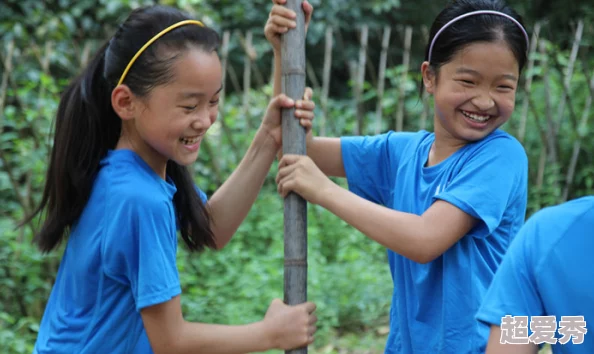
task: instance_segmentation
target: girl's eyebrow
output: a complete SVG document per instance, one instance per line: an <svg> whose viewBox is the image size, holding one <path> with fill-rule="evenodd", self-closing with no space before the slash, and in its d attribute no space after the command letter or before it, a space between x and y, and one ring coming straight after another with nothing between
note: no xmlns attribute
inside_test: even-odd
<svg viewBox="0 0 594 354"><path fill-rule="evenodd" d="M505 74L500 77L507 79L514 81L517 81L518 79L515 75L509 74Z"/></svg>
<svg viewBox="0 0 594 354"><path fill-rule="evenodd" d="M468 68L464 67L460 67L456 69L456 73L465 73L474 75L478 76L482 76L478 71Z"/></svg>
<svg viewBox="0 0 594 354"><path fill-rule="evenodd" d="M464 67L460 67L456 69L456 73L466 73L471 74L477 76L482 76L478 71L468 68ZM517 81L517 77L515 75L511 74L504 74L499 76L499 78L501 78L508 79L513 81Z"/></svg>
<svg viewBox="0 0 594 354"><path fill-rule="evenodd" d="M201 98L205 96L206 96L206 94L202 92L183 92L178 95L181 99L194 98ZM223 85L221 85L219 89L215 92L215 95L221 92L223 88Z"/></svg>

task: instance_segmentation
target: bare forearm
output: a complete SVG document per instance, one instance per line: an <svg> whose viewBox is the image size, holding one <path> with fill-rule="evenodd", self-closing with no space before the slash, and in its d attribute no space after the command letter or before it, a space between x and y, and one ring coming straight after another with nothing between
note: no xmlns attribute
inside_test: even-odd
<svg viewBox="0 0 594 354"><path fill-rule="evenodd" d="M210 199L208 203L214 221L212 227L218 248L222 248L231 238L247 215L257 196L276 156L276 147L273 140L263 131L259 130L245 155L239 165L232 174L214 194Z"/></svg>
<svg viewBox="0 0 594 354"><path fill-rule="evenodd" d="M176 344L173 344L174 351L167 351L167 353L184 354L206 353L213 354L239 354L255 352L263 352L274 348L269 338L265 335L264 322L258 322L246 325L232 326L208 324L185 322Z"/></svg>
<svg viewBox="0 0 594 354"><path fill-rule="evenodd" d="M429 261L430 256L427 247L428 239L425 235L425 223L421 216L397 211L378 205L358 196L351 192L332 183L332 187L319 204L324 207L357 229L368 237L399 254L412 260L422 263Z"/></svg>
<svg viewBox="0 0 594 354"><path fill-rule="evenodd" d="M538 350L538 346L532 343L519 345L517 344L501 344L500 341L501 335L501 331L500 327L496 325L492 325L489 339L486 351L486 354L537 354Z"/></svg>
<svg viewBox="0 0 594 354"><path fill-rule="evenodd" d="M340 138L312 137L307 141L307 154L315 163L325 175L336 177L346 177L346 175L342 158L341 145Z"/></svg>

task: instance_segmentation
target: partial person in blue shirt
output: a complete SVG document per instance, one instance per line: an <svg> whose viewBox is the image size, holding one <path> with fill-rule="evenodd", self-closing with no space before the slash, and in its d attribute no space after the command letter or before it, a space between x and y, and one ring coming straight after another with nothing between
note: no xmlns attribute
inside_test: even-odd
<svg viewBox="0 0 594 354"><path fill-rule="evenodd" d="M514 110L519 77L526 61L528 36L519 16L502 1L461 0L450 3L437 17L432 26L425 59L421 67L424 88L434 99L433 132L390 132L376 136L331 138L307 136L307 156L286 155L280 160L277 181L280 195L295 192L310 202L321 205L388 249L388 260L394 284L389 331L385 353L484 353L489 333L487 328L478 325L474 316L510 242L524 222L527 199L527 158L521 143L499 128L509 120ZM274 4L265 31L278 59L280 51L278 36L294 24L292 14L282 7L286 0L273 0ZM343 189L327 176L346 177L349 190ZM275 88L280 89L280 67L275 67Z"/></svg>
<svg viewBox="0 0 594 354"><path fill-rule="evenodd" d="M526 354L539 352L537 347L549 343L554 354L594 354L594 337L587 325L594 322L594 215L594 196L587 196L541 210L528 220L510 246L499 268L476 316L479 321L490 326L491 332L486 354Z"/></svg>
<svg viewBox="0 0 594 354"><path fill-rule="evenodd" d="M234 173L207 201L203 192L197 189L187 167L196 161L202 139L217 117L222 74L217 51L219 38L216 32L176 9L160 6L135 9L110 40L105 43L83 73L70 84L63 95L57 113L54 142L42 201L37 212L45 215L41 229L35 240L43 252L50 252L67 238L64 254L43 316L34 350L36 354L139 353L241 353L301 347L312 343L316 320L313 302L289 307L277 299L273 300L263 320L245 325L228 326L184 321L180 305L181 287L176 265L177 231L190 251L222 247L227 244L249 211L281 146L281 109L299 106L294 113L305 128L310 129L314 106L309 88L297 103L282 94L273 98L249 149Z"/></svg>

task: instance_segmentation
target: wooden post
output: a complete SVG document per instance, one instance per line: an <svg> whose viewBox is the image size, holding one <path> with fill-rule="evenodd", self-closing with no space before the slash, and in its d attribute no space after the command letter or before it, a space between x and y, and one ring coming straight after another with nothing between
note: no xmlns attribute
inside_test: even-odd
<svg viewBox="0 0 594 354"><path fill-rule="evenodd" d="M333 36L333 30L330 26L326 28L325 37L325 50L324 59L322 93L321 101L322 105L322 109L323 113L320 125L320 135L325 137L326 133L326 121L328 113L328 100L330 81L331 64L332 60Z"/></svg>
<svg viewBox="0 0 594 354"><path fill-rule="evenodd" d="M543 61L542 64L542 72L544 91L545 111L545 115L547 123L547 142L548 161L552 163L557 163L557 155L556 142L554 132L554 128L555 124L553 118L550 90L549 77L549 71L546 47L545 39L541 39L539 42L539 51Z"/></svg>
<svg viewBox="0 0 594 354"><path fill-rule="evenodd" d="M219 104L218 111L219 109L218 123L221 127L221 130L223 130L225 125L224 118L224 109L226 85L228 60L229 48L230 35L230 31L226 30L228 31L224 31L222 40L221 51L221 64L223 89L220 93L219 98ZM223 141L223 132L219 131L217 146L221 146Z"/></svg>
<svg viewBox="0 0 594 354"><path fill-rule="evenodd" d="M408 76L409 65L410 61L410 55L412 35L412 26L406 26L405 31L404 49L403 60L403 66L399 90L399 102L397 114L396 119L396 131L402 131L403 129L405 97L406 94L405 87Z"/></svg>
<svg viewBox="0 0 594 354"><path fill-rule="evenodd" d="M419 130L425 130L427 125L427 121L429 114L429 95L423 85L422 96L422 110L419 122ZM429 30L427 26L421 26L421 33L423 37L423 41L428 41L429 37ZM421 80L421 86L423 83Z"/></svg>
<svg viewBox="0 0 594 354"><path fill-rule="evenodd" d="M244 61L243 88L243 108L245 123L245 130L248 131L251 129L251 118L249 110L250 106L249 98L251 85L251 67L252 61L249 50L251 49L252 43L252 31L248 31L246 35L246 41Z"/></svg>
<svg viewBox="0 0 594 354"><path fill-rule="evenodd" d="M12 62L15 45L12 39L8 44L7 55L5 59L4 66L4 73L2 76L2 81L0 85L0 133L2 133L3 129L4 106L7 92L9 75L11 74L12 68ZM14 191L18 193L18 189Z"/></svg>
<svg viewBox="0 0 594 354"><path fill-rule="evenodd" d="M518 133L518 140L523 143L526 130L528 115L529 104L532 81L533 81L533 71L535 59L535 53L537 49L537 43L538 45L541 23L537 22L534 27L531 41L530 46L528 59L527 76L524 89L525 95L521 111L521 118Z"/></svg>
<svg viewBox="0 0 594 354"><path fill-rule="evenodd" d="M291 193L284 199L284 300L289 306L307 302L307 205L305 200L295 193ZM305 19L301 6L302 0L288 0L285 6L297 14L295 29L290 30L282 36L282 92L293 100L301 99L305 90L306 63L305 58ZM305 131L294 115L295 109L282 109L282 126L283 154L306 154ZM307 347L284 352L292 354L307 354Z"/></svg>
<svg viewBox="0 0 594 354"><path fill-rule="evenodd" d="M582 39L582 37L584 26L583 21L579 19L577 27L570 57L564 74L563 87L563 94L558 105L557 120L554 125L553 134L556 138L557 137L563 118L564 110L566 101L569 97L570 93L570 86L573 73L574 64L575 64Z"/></svg>
<svg viewBox="0 0 594 354"><path fill-rule="evenodd" d="M357 117L357 123L355 133L355 135L363 134L364 126L364 121L365 113L362 96L363 92L365 77L366 59L366 55L368 39L368 25L363 25L361 29L360 45L358 66L356 71L357 75L355 85L355 98Z"/></svg>
<svg viewBox="0 0 594 354"><path fill-rule="evenodd" d="M390 26L385 26L383 30L382 44L382 48L380 58L378 78L377 94L376 113L376 123L375 134L379 134L382 130L382 103L384 94L385 80L385 72L387 61L387 56L389 45L391 30Z"/></svg>
<svg viewBox="0 0 594 354"><path fill-rule="evenodd" d="M589 89L581 119L579 124L576 128L576 140L574 141L572 154L566 177L566 182L562 196L562 202L568 201L569 196L569 192L572 185L575 172L581 148L581 144L583 137L580 133L580 131L586 131L589 115L590 117L590 109L592 105L594 93L594 73L590 80ZM583 66L587 65L586 61L584 61Z"/></svg>
<svg viewBox="0 0 594 354"><path fill-rule="evenodd" d="M222 78L223 86L226 86L225 84L227 77L228 56L229 52L230 31L226 30L228 31L224 31L222 41L222 54L221 58L222 74ZM222 112L225 96L226 91L224 87L220 94L219 103L219 111Z"/></svg>

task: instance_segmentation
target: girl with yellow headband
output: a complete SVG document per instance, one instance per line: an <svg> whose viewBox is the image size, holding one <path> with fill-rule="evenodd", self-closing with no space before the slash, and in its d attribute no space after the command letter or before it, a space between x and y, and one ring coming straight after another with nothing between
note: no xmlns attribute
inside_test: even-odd
<svg viewBox="0 0 594 354"><path fill-rule="evenodd" d="M306 91L304 99L295 102L282 94L273 98L250 147L236 170L210 199L195 186L186 166L196 161L202 139L216 119L222 76L217 50L219 39L215 32L175 9L157 6L135 10L101 49L83 73L71 83L64 93L57 112L55 137L42 201L36 213L45 212L44 224L35 240L43 252L54 250L68 236L65 252L41 323L34 353L241 353L300 347L312 343L316 320L313 302L290 307L274 299L262 321L241 326L229 326L187 322L182 315L180 301L181 288L176 266L177 230L190 250L199 251L205 248L222 248L231 238L250 209L281 146L280 109L296 106L296 116L307 130L311 127L314 105L310 100L311 90Z"/></svg>

